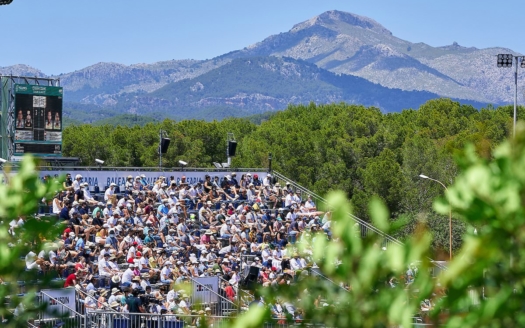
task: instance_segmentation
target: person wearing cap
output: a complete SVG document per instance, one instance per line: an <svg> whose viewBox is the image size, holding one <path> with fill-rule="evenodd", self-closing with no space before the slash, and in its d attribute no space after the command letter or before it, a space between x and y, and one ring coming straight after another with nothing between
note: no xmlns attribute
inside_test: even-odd
<svg viewBox="0 0 525 328"><path fill-rule="evenodd" d="M80 184L83 177L79 174L78 173L75 177L75 180L72 182L73 192L75 192L80 189Z"/></svg>
<svg viewBox="0 0 525 328"><path fill-rule="evenodd" d="M117 288L112 288L111 290L111 294L106 302L110 305L117 301L117 295L118 297L121 293L121 291Z"/></svg>
<svg viewBox="0 0 525 328"><path fill-rule="evenodd" d="M113 205L109 200L106 204L105 208L102 211L103 217L107 220L108 218L113 216Z"/></svg>
<svg viewBox="0 0 525 328"><path fill-rule="evenodd" d="M259 178L258 174L254 174L253 176L253 180L252 182L255 188L256 189L260 189L261 185L262 185L262 181Z"/></svg>
<svg viewBox="0 0 525 328"><path fill-rule="evenodd" d="M198 193L196 188L194 184L191 184L187 190L186 194L186 198L190 200L193 204L196 204L198 199Z"/></svg>
<svg viewBox="0 0 525 328"><path fill-rule="evenodd" d="M285 203L285 207L287 208L291 208L293 200L293 192L292 190L288 190L287 192L286 190Z"/></svg>
<svg viewBox="0 0 525 328"><path fill-rule="evenodd" d="M268 173L264 179L263 178L262 185L265 187L272 187L270 186L274 183L272 183L272 177L271 173Z"/></svg>
<svg viewBox="0 0 525 328"><path fill-rule="evenodd" d="M152 276L154 273L153 269L152 271L149 265L149 262L146 256L140 252L138 252L137 251L136 256L138 260L138 270L139 270L141 274L148 274L149 277L150 273Z"/></svg>
<svg viewBox="0 0 525 328"><path fill-rule="evenodd" d="M172 275L172 269L171 271L172 264L170 261L166 261L164 264L160 274L160 281L163 283L171 283L173 282Z"/></svg>
<svg viewBox="0 0 525 328"><path fill-rule="evenodd" d="M292 198L295 203L299 206L300 203L301 205L302 200L300 194L301 196L301 191L299 190L295 190L297 191L294 191Z"/></svg>
<svg viewBox="0 0 525 328"><path fill-rule="evenodd" d="M257 196L257 192L255 189L255 185L252 183L251 182L248 186L248 190L246 192L247 203L252 204L255 202Z"/></svg>
<svg viewBox="0 0 525 328"><path fill-rule="evenodd" d="M251 182L251 178L252 178L250 173L244 174L241 177L241 178L239 182L240 184L240 188L242 188L246 189Z"/></svg>
<svg viewBox="0 0 525 328"><path fill-rule="evenodd" d="M104 196L104 200L107 202L113 199L113 197L115 193L115 187L118 186L114 183L111 183L108 189L105 191Z"/></svg>
<svg viewBox="0 0 525 328"><path fill-rule="evenodd" d="M157 210L157 219L159 219L162 217L167 215L170 209L169 205L169 201L166 197L165 199L162 199L162 203L159 206Z"/></svg>
<svg viewBox="0 0 525 328"><path fill-rule="evenodd" d="M109 252L105 252L102 256L102 258L99 258L98 262L99 282L99 287L104 287L109 286L109 281L114 272L109 262L110 255Z"/></svg>
<svg viewBox="0 0 525 328"><path fill-rule="evenodd" d="M315 204L312 199L311 195L308 195L307 200L305 202L304 206L306 210L311 211L316 211L317 209Z"/></svg>

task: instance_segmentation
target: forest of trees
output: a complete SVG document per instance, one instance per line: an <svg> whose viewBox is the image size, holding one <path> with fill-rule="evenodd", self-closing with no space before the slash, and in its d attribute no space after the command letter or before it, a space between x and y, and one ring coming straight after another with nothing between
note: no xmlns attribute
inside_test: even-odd
<svg viewBox="0 0 525 328"><path fill-rule="evenodd" d="M94 165L96 157L105 160L108 166L158 167L157 149L160 129L167 131L171 141L169 151L163 158L163 167L177 167L179 159L188 162L190 167L213 167L212 162L224 162L226 158L226 138L228 132L233 132L238 143L237 156L233 158L232 167L268 167L268 152L273 154L272 168L319 194L337 189L345 191L352 202L355 215L369 220L367 204L373 195L379 196L387 205L393 220L403 217L407 222L399 233L401 237L413 231L418 222L424 222L433 233L435 249L448 249L448 217L437 215L432 209L432 199L443 194L443 188L439 184L419 178L419 174L425 174L450 186L459 172L455 157L464 152L466 144L473 144L478 154L487 159L492 158L492 150L512 133L512 108L508 106L478 110L471 106L445 99L427 101L418 109L405 110L400 113L383 114L378 108L346 104L314 105L293 105L258 124L253 123L254 119L233 118L210 122L195 120L153 122L142 126L79 125L67 127L64 131L63 156L79 157L84 165ZM455 219L453 248L458 250L466 226ZM525 113L521 107L519 113Z"/></svg>

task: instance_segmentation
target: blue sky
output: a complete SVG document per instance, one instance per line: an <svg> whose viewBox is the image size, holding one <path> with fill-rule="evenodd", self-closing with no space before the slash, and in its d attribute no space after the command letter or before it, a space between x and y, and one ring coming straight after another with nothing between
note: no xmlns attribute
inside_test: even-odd
<svg viewBox="0 0 525 328"><path fill-rule="evenodd" d="M525 54L525 42L521 41L520 22L523 4L517 0L509 0L499 3L494 1L428 0L348 0L344 1L276 0L255 1L245 0L148 0L14 0L10 6L0 6L0 23L2 27L0 67L23 63L37 68L48 74L56 74L74 71L99 62L116 62L125 64L146 63L174 59L207 59L238 49L262 40L269 35L287 31L295 24L332 9L342 10L369 17L377 21L398 37L413 42L424 42L433 46L448 45L455 41L461 45L482 48L498 46L505 47Z"/></svg>

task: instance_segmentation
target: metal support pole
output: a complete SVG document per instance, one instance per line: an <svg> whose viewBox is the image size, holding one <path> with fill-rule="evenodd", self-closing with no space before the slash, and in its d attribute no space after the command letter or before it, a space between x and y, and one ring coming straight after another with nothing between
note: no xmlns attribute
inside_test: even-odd
<svg viewBox="0 0 525 328"><path fill-rule="evenodd" d="M161 148L162 140L162 130L160 130L159 133L159 144L158 148L159 156L159 169L162 169L162 152Z"/></svg>
<svg viewBox="0 0 525 328"><path fill-rule="evenodd" d="M450 208L449 213L449 258L451 262L452 260L452 217L451 215L452 213ZM445 190L446 193L448 191L448 189L441 181L434 179L422 174L420 174L419 177L421 178L430 180L440 184Z"/></svg>
<svg viewBox="0 0 525 328"><path fill-rule="evenodd" d="M515 56L516 61L515 76L514 105L513 127L513 136L515 139L516 132L517 112L517 102L518 82L518 73L519 57Z"/></svg>
<svg viewBox="0 0 525 328"><path fill-rule="evenodd" d="M272 153L269 153L268 159L269 161L268 172L271 173L272 171Z"/></svg>
<svg viewBox="0 0 525 328"><path fill-rule="evenodd" d="M243 258L245 258L245 254L241 254L240 258L241 262L240 263L240 267L239 272L240 278L237 284L237 293L238 315L240 315L241 311L241 292L240 294L241 288L241 281L243 280L242 276L243 264Z"/></svg>

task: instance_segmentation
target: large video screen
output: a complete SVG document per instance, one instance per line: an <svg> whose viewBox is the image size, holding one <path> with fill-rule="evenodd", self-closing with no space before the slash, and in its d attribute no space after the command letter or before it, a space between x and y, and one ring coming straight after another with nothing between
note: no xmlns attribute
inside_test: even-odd
<svg viewBox="0 0 525 328"><path fill-rule="evenodd" d="M63 91L61 87L29 85L23 84L16 84L15 89L15 135L14 156L20 156L26 153L32 153L41 156L62 156L62 100Z"/></svg>

